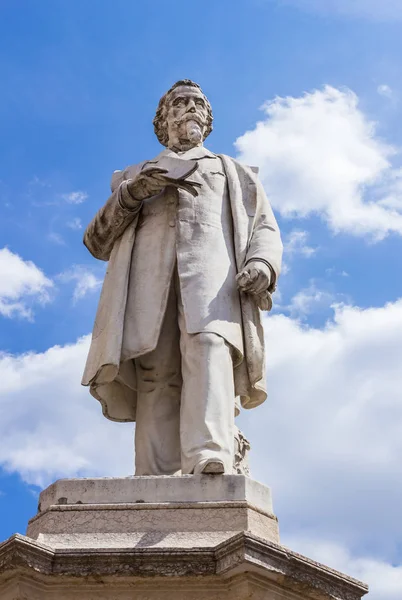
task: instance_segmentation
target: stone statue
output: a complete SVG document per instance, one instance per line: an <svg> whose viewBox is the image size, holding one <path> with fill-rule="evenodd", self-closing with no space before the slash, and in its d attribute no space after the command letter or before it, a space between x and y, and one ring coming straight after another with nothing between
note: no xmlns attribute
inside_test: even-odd
<svg viewBox="0 0 402 600"><path fill-rule="evenodd" d="M82 382L101 403L104 416L115 421L136 421L135 447L136 475L211 474L232 473L241 467L234 465L247 448L243 438L235 453L235 415L240 410L234 398L239 397L242 408L254 408L266 400L264 341L259 309L269 309L280 270L282 247L278 226L262 186L253 170L229 157L211 152L202 144L212 129L213 116L210 104L199 85L189 80L180 80L160 100L154 121L155 133L165 149L156 157L114 173L111 184L112 194L86 229L84 243L94 257L109 262L96 317L90 350Z"/></svg>

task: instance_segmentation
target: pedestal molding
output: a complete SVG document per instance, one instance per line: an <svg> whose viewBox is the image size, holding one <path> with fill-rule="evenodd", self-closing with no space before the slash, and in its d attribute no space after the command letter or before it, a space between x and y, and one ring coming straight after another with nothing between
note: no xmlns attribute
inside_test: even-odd
<svg viewBox="0 0 402 600"><path fill-rule="evenodd" d="M151 503L146 503L140 502L136 503L82 504L58 504L52 505L37 514L27 522L31 524L44 515L49 512L90 511L90 510L103 511L108 511L113 510L117 511L134 510L156 510L165 509L169 510L186 509L214 509L243 508L250 509L264 516L277 521L277 517L271 512L262 509L246 501L240 501L228 502L225 501L221 502L201 502Z"/></svg>
<svg viewBox="0 0 402 600"><path fill-rule="evenodd" d="M365 584L281 546L246 533L241 533L213 548L174 549L168 548L101 549L54 549L18 534L0 545L0 577L15 569L33 572L38 575L56 576L58 575L80 577L95 581L97 577L169 577L193 577L213 575L226 579L251 570L260 575L262 581L270 580L281 586L300 594L302 589L308 598L326 598L336 600L359 600L369 590Z"/></svg>
<svg viewBox="0 0 402 600"><path fill-rule="evenodd" d="M358 580L273 542L258 537L250 533L246 532L235 536L226 542L221 543L215 550L215 555L217 562L217 573L223 574L228 573L233 574L233 569L237 572L239 568L235 566L233 559L238 556L238 566L241 566L241 571L248 569L251 563L258 568L260 566L273 572L284 574L299 582L308 582L309 586L326 582L333 587L341 587L343 592L348 595L341 597L359 598L368 592L368 586L362 582ZM322 587L318 584L317 588Z"/></svg>

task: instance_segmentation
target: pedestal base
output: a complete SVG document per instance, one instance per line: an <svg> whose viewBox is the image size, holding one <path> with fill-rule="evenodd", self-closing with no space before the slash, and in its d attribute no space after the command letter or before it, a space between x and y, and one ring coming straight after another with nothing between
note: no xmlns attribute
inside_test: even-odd
<svg viewBox="0 0 402 600"><path fill-rule="evenodd" d="M243 476L221 476L151 477L121 479L63 480L55 483L41 494L38 514L29 523L27 537L17 535L0 545L0 597L4 600L162 600L359 600L368 590L363 584L279 546L277 521L272 512L271 494L268 488Z"/></svg>
<svg viewBox="0 0 402 600"><path fill-rule="evenodd" d="M248 531L268 540L279 542L278 522L273 513L270 489L244 476L235 475L221 476L189 476L181 477L144 477L120 479L94 479L60 480L49 487L41 494L38 514L29 523L27 532L28 536L54 548L123 548L144 547L175 548L209 547L229 539L238 532Z"/></svg>

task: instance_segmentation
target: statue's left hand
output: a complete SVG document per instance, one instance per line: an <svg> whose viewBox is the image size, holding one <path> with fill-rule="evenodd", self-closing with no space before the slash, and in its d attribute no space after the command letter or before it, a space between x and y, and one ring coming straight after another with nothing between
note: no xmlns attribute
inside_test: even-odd
<svg viewBox="0 0 402 600"><path fill-rule="evenodd" d="M254 261L250 261L243 270L237 275L236 279L239 290L243 292L258 295L268 290L271 282L271 271L267 264L258 260Z"/></svg>

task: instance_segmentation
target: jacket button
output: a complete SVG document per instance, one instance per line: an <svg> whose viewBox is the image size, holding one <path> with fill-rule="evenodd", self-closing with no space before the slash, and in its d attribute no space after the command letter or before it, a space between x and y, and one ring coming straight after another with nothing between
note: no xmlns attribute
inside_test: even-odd
<svg viewBox="0 0 402 600"><path fill-rule="evenodd" d="M175 220L170 220L169 222L169 226L171 227L175 227L176 223L175 224Z"/></svg>

